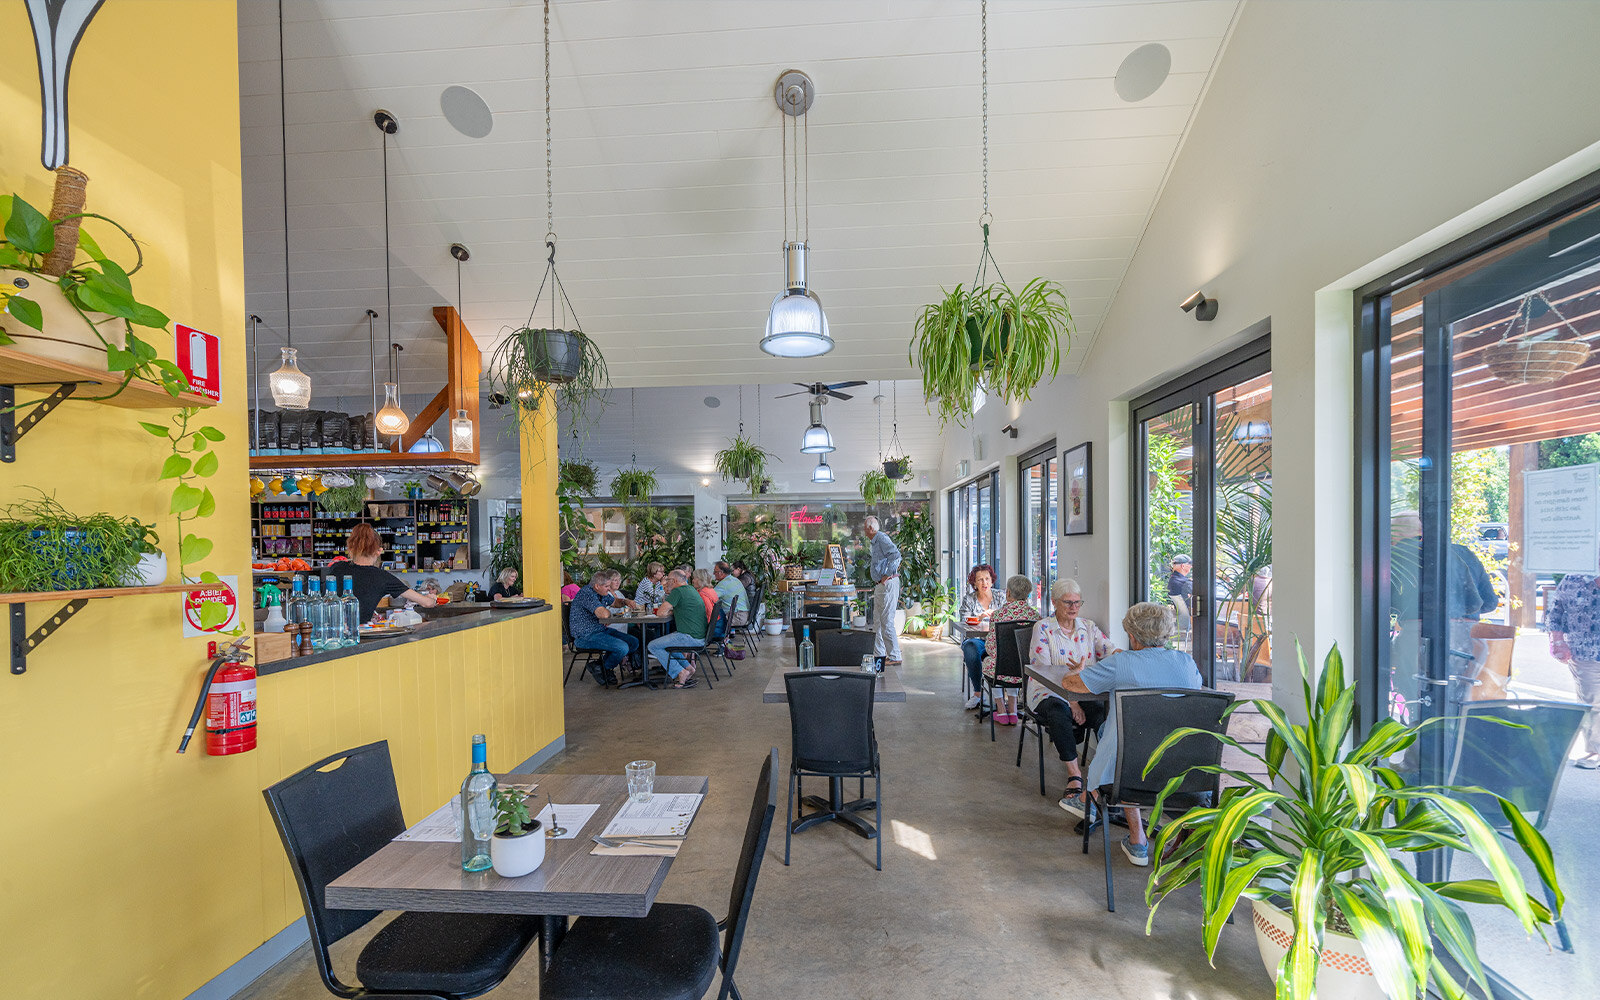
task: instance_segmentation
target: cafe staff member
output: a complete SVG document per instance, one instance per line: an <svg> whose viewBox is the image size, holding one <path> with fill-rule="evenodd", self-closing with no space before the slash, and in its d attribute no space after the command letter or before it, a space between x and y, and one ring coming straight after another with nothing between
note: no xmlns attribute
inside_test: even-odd
<svg viewBox="0 0 1600 1000"><path fill-rule="evenodd" d="M346 546L351 565L335 569L338 575L352 577L353 589L360 606L361 622L368 622L376 611L379 601L385 596L402 598L423 607L433 607L437 605L436 597L415 592L396 576L378 566L383 550L382 541L371 525L363 523L354 527L349 534Z"/></svg>

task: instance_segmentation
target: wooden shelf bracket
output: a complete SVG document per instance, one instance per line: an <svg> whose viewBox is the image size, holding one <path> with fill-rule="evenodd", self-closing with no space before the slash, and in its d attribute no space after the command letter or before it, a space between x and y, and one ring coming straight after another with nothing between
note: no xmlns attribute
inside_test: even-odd
<svg viewBox="0 0 1600 1000"><path fill-rule="evenodd" d="M78 386L77 382L65 382L57 385L54 391L37 403L18 420L15 405L15 389L8 385L0 386L0 463L15 463L17 442L47 415L75 392Z"/></svg>
<svg viewBox="0 0 1600 1000"><path fill-rule="evenodd" d="M88 598L78 598L69 601L55 614L29 634L26 625L26 604L18 603L9 605L11 670L13 674L19 675L25 673L28 654L87 605Z"/></svg>

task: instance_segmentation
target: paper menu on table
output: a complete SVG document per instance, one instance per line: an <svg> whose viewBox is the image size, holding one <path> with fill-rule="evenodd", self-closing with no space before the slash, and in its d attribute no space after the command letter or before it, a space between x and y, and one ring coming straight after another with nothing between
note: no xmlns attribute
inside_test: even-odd
<svg viewBox="0 0 1600 1000"><path fill-rule="evenodd" d="M608 837L651 836L681 836L685 834L703 798L699 793L666 794L656 793L646 802L627 801L601 835Z"/></svg>
<svg viewBox="0 0 1600 1000"><path fill-rule="evenodd" d="M600 806L596 804L580 804L558 803L556 807L555 818L560 821L560 825L566 832L552 839L575 839ZM536 816L545 831L552 829L551 806L547 805Z"/></svg>
<svg viewBox="0 0 1600 1000"><path fill-rule="evenodd" d="M432 842L459 842L461 838L461 821L460 798L459 793L435 811L394 838L395 841ZM530 793L538 786L531 782L501 783L500 788L518 788Z"/></svg>

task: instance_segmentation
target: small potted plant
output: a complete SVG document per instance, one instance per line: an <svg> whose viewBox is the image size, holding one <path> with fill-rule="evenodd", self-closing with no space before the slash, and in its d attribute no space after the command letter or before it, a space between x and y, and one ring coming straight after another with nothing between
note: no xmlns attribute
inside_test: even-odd
<svg viewBox="0 0 1600 1000"><path fill-rule="evenodd" d="M135 583L139 586L159 586L165 584L167 576L167 558L159 547L159 537L153 524L147 524L134 520L128 526L130 536L139 553L135 571Z"/></svg>
<svg viewBox="0 0 1600 1000"><path fill-rule="evenodd" d="M39 490L38 495L0 508L0 593L95 589L141 585L138 570L140 556L153 535L132 517L118 517L107 513L79 514L68 511L51 496Z"/></svg>
<svg viewBox="0 0 1600 1000"><path fill-rule="evenodd" d="M781 610L776 607L777 602L769 600L764 625L766 633L770 636L779 636L783 630L783 620Z"/></svg>
<svg viewBox="0 0 1600 1000"><path fill-rule="evenodd" d="M863 500L871 505L895 500L897 482L882 471L875 469L870 469L863 473L859 481L859 488Z"/></svg>
<svg viewBox="0 0 1600 1000"><path fill-rule="evenodd" d="M612 480L611 489L613 497L626 507L646 503L651 499L657 487L657 481L653 470L633 468L619 471Z"/></svg>
<svg viewBox="0 0 1600 1000"><path fill-rule="evenodd" d="M514 402L520 415L529 415L539 410L550 386L560 386L561 404L570 414L581 419L592 410L598 412L603 406L610 383L606 364L599 346L580 330L549 329L526 326L508 333L491 355L487 368L490 390Z"/></svg>
<svg viewBox="0 0 1600 1000"><path fill-rule="evenodd" d="M545 838L541 823L530 815L528 808L529 793L519 788L503 788L493 791L493 802L496 818L496 829L490 843L490 855L494 871L503 878L517 878L535 871L543 862L545 855Z"/></svg>
<svg viewBox="0 0 1600 1000"><path fill-rule="evenodd" d="M890 479L897 481L905 481L911 477L912 464L909 456L886 458L882 464L883 475Z"/></svg>
<svg viewBox="0 0 1600 1000"><path fill-rule="evenodd" d="M585 498L599 495L599 470L594 464L580 459L561 461L559 468L559 476L564 492L572 493Z"/></svg>
<svg viewBox="0 0 1600 1000"><path fill-rule="evenodd" d="M715 455L715 465L723 480L727 482L743 480L750 485L750 493L755 493L758 485L765 479L766 463L771 454L740 434L730 440L728 447L718 451Z"/></svg>

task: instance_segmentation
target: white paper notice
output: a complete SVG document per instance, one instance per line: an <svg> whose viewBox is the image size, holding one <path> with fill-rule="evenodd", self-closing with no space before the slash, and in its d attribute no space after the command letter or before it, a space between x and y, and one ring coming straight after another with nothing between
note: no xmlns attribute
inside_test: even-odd
<svg viewBox="0 0 1600 1000"><path fill-rule="evenodd" d="M460 797L458 793L441 807L393 839L397 841L440 842L459 842L461 837ZM530 793L537 787L536 783L501 784L501 788L516 787Z"/></svg>
<svg viewBox="0 0 1600 1000"><path fill-rule="evenodd" d="M646 802L627 802L601 834L608 837L651 836L684 836L703 798L699 793L669 794L656 793Z"/></svg>
<svg viewBox="0 0 1600 1000"><path fill-rule="evenodd" d="M1600 568L1600 494L1600 465L1588 465L1524 472L1524 534L1522 567L1525 573L1596 573Z"/></svg>
<svg viewBox="0 0 1600 1000"><path fill-rule="evenodd" d="M599 804L578 804L558 803L555 807L555 817L567 832L553 839L575 839L599 808ZM545 831L552 829L551 806L547 805L538 813L537 818Z"/></svg>

